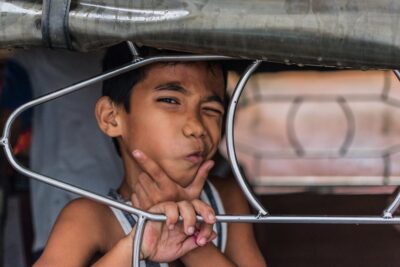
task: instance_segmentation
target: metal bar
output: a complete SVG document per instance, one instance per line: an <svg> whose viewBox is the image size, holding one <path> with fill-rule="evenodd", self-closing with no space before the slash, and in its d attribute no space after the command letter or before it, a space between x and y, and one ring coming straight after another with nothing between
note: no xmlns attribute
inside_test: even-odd
<svg viewBox="0 0 400 267"><path fill-rule="evenodd" d="M218 1L200 0L168 0L156 1L138 0L134 1L96 0L74 0L69 13L69 31L75 50L91 50L111 45L128 39L147 46L201 53L216 53L255 59L268 59L272 61L291 64L365 68L398 68L400 64L400 41L397 37L400 32L398 25L399 2L391 0L370 1L360 0L352 0L350 5L348 0L327 1L323 0L294 1L258 0L222 0ZM42 15L42 0L8 0L0 2L0 47L15 47L41 45L43 36L37 23ZM242 14L247 14L244 21Z"/></svg>
<svg viewBox="0 0 400 267"><path fill-rule="evenodd" d="M249 215L217 215L216 217L217 221L234 223L236 222L240 223L244 222L249 223L307 223L330 224L400 224L400 217L356 216L276 216L269 216ZM99 202L137 215L153 221L165 221L167 216L145 212L127 205L99 195L83 190L71 185L58 181L53 178L43 176L26 170L15 162L7 143L6 151L7 157L11 162L12 166L22 173L30 177L50 184L54 186L94 200ZM197 221L202 221L201 217L197 216Z"/></svg>
<svg viewBox="0 0 400 267"><path fill-rule="evenodd" d="M136 60L140 60L141 58L138 50L136 46L133 42L129 41L126 42L131 53L135 61Z"/></svg>
<svg viewBox="0 0 400 267"><path fill-rule="evenodd" d="M392 71L394 72L394 73L398 80L400 81L400 71L397 69Z"/></svg>
<svg viewBox="0 0 400 267"><path fill-rule="evenodd" d="M217 220L222 222L239 223L270 223L305 224L400 224L400 217L389 217L389 218L377 216L271 216L267 215L267 216L242 215L242 216L225 215L223 216L216 216Z"/></svg>
<svg viewBox="0 0 400 267"><path fill-rule="evenodd" d="M217 221L235 223L233 222L244 223L242 222L251 223L307 223L330 224L400 224L400 217L396 217L358 216L269 216L249 215L243 215L239 216L235 215L217 215L216 217ZM99 195L91 193L73 186L67 186L65 183L57 181L53 178L45 177L53 181L48 183L54 186L92 199L102 203L137 215L153 221L166 221L166 216L162 215L145 212L127 205ZM40 175L29 171L26 174L25 171L19 169L18 164L14 162L10 162L14 167L18 167L18 171L28 176L45 182ZM197 216L197 221L202 221L201 217ZM6 153L11 153L9 149ZM394 210L398 207L396 206Z"/></svg>
<svg viewBox="0 0 400 267"><path fill-rule="evenodd" d="M400 204L400 193L398 193L398 194L394 200L393 201L383 212L383 216L386 218L391 218L393 217L393 213L397 210Z"/></svg>
<svg viewBox="0 0 400 267"><path fill-rule="evenodd" d="M269 213L266 210L259 201L258 201L248 185L246 183L237 161L234 144L234 136L233 132L234 128L234 121L236 108L239 101L240 96L248 80L251 75L262 62L257 60L252 63L245 72L242 76L237 85L233 93L230 104L228 110L226 121L226 128L227 150L229 161L232 167L233 173L244 193L250 203L260 214L265 215Z"/></svg>
<svg viewBox="0 0 400 267"><path fill-rule="evenodd" d="M146 218L142 216L140 216L136 225L136 231L134 240L133 245L132 264L133 267L140 267L140 253L141 245L143 237L144 229L146 222Z"/></svg>
<svg viewBox="0 0 400 267"><path fill-rule="evenodd" d="M338 97L337 101L340 106L342 109L346 118L347 124L347 129L345 139L342 144L340 148L340 155L345 155L348 151L348 149L351 145L355 135L355 120L354 115L350 107L347 103L346 99L343 97Z"/></svg>
<svg viewBox="0 0 400 267"><path fill-rule="evenodd" d="M288 140L295 152L298 157L302 157L305 153L304 154L304 149L297 135L295 124L296 116L300 107L304 100L300 97L296 97L292 102L287 117L287 125L286 123L287 134Z"/></svg>

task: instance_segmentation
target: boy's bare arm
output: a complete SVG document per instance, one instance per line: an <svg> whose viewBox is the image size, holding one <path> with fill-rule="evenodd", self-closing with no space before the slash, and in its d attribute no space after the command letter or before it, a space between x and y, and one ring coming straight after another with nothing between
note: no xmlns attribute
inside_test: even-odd
<svg viewBox="0 0 400 267"><path fill-rule="evenodd" d="M266 263L259 249L254 237L253 225L248 223L230 223L228 226L228 236L227 245L225 253L229 258L239 266L252 266L256 267L261 266L266 266ZM233 214L238 215L251 213L248 203L241 189L233 178L225 180L216 179L214 183L219 192L227 214Z"/></svg>
<svg viewBox="0 0 400 267"><path fill-rule="evenodd" d="M104 266L131 266L131 260L133 248L133 240L136 229L132 229L131 233L126 236L114 230L121 231L119 224L113 226L113 217L108 207L85 199L79 199L68 205L62 212L51 234L49 241L41 258L35 263L35 267L42 266L88 266L97 252L106 254L93 265L97 267ZM214 212L208 205L196 199L191 202L167 202L161 203L151 208L150 212L167 214L167 223L155 222L148 222L145 228L141 252L141 259L148 259L158 262L169 262L179 258L183 255L199 246L193 234L185 232L189 224L194 223L196 213L201 215L206 223L200 232L207 237L206 242L211 242L215 235L212 230L212 224L215 220L215 215L210 219L209 214ZM178 222L179 216L183 216L183 225Z"/></svg>
<svg viewBox="0 0 400 267"><path fill-rule="evenodd" d="M95 252L101 250L99 244L103 243L102 225L101 221L95 220L97 213L103 213L97 208L97 204L84 199L80 199L72 202L65 207L62 211L54 226L44 251L42 255L34 265L35 267L48 266L71 266L75 267L88 265Z"/></svg>
<svg viewBox="0 0 400 267"><path fill-rule="evenodd" d="M109 251L94 264L93 263L92 267L111 266L117 266L121 267L125 266L128 267L132 266L132 259L133 243L130 237L128 236L120 240L119 240L117 244L113 246L111 250ZM132 230L133 234L137 231L135 226Z"/></svg>
<svg viewBox="0 0 400 267"><path fill-rule="evenodd" d="M191 233L186 232L187 227L182 226L195 220L195 214L197 213L201 215L206 223L203 224L202 234L208 236L207 242L211 242L216 236L212 229L212 224L215 219L207 218L212 210L208 205L198 200L194 200L191 202L186 201L178 202L164 202L152 207L149 211L153 213L159 213L167 215L167 222L147 222L144 231L142 245L140 251L140 259L148 259L155 262L170 262L179 258L199 246L196 242L195 236ZM133 241L136 229L134 228L129 235L122 239L105 255L93 266L99 267L106 266L130 266L131 262L133 247ZM178 222L179 216L183 216L183 224Z"/></svg>

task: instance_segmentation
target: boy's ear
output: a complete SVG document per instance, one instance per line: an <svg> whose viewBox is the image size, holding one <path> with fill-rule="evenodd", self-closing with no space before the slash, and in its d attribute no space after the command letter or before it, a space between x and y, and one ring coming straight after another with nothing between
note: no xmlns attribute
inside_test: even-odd
<svg viewBox="0 0 400 267"><path fill-rule="evenodd" d="M106 134L111 137L116 137L121 135L121 125L119 117L120 117L120 112L118 107L108 96L103 96L97 101L95 109L95 115L99 126L102 131Z"/></svg>

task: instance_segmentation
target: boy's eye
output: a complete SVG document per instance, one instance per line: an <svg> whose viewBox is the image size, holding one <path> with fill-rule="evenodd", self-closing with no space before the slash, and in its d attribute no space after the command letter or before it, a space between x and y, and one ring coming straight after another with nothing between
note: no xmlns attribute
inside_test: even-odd
<svg viewBox="0 0 400 267"><path fill-rule="evenodd" d="M177 100L173 98L160 98L156 101L161 102L172 104L179 104Z"/></svg>
<svg viewBox="0 0 400 267"><path fill-rule="evenodd" d="M207 107L208 108L204 108L204 110L208 113L212 114L213 115L222 115L223 113L224 112L219 109Z"/></svg>

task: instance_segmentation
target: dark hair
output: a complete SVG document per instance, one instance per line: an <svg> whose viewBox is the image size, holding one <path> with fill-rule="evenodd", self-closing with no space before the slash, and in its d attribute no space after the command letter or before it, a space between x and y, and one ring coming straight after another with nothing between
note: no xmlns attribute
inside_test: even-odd
<svg viewBox="0 0 400 267"><path fill-rule="evenodd" d="M115 103L120 105L122 104L127 112L130 113L130 97L134 86L142 80L143 80L146 74L146 67L142 67L108 79L103 82L102 95L107 96ZM103 59L103 72L112 70L130 62L134 59L132 54L128 46L127 42L122 42L107 49L107 50ZM160 50L149 47L140 47L140 56L143 57L163 55L176 55L185 54L185 53L168 50ZM224 102L224 107L226 108L228 104L228 98L226 93L227 81L227 68L223 61L210 61L209 64L211 70L216 65L220 65L222 69L225 89ZM121 155L119 146L115 137L113 141L119 155ZM221 132L224 133L224 126Z"/></svg>

